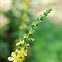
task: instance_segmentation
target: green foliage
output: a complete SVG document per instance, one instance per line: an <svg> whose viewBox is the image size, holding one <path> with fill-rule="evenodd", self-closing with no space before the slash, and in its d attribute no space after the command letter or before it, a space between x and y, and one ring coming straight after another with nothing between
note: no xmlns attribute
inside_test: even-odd
<svg viewBox="0 0 62 62"><path fill-rule="evenodd" d="M29 51L30 53L28 57L26 58L30 60L26 61L27 62L62 62L62 30L61 26L57 25L53 25L55 24L48 22L50 21L46 21L49 19L45 19L46 22L43 23L39 25L39 27L37 31L33 36L35 39L35 41L33 42L31 47ZM34 43L34 44L33 45L33 43Z"/></svg>

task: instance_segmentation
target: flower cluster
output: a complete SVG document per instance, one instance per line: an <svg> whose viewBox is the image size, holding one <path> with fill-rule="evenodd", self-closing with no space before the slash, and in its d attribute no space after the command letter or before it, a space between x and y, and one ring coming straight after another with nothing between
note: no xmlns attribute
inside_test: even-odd
<svg viewBox="0 0 62 62"><path fill-rule="evenodd" d="M24 56L27 56L27 49L25 50L23 46L21 49L21 50L16 49L16 51L11 53L11 57L8 57L9 62L10 61L17 62L23 62L24 60Z"/></svg>
<svg viewBox="0 0 62 62"><path fill-rule="evenodd" d="M36 40L32 38L33 33L35 33L35 31L38 27L38 24L43 21L45 17L46 17L48 13L51 13L49 12L53 10L52 9L48 9L47 11L46 9L46 13L45 11L43 16L42 14L40 18L36 18L38 19L34 22L32 22L31 26L28 27L28 32L29 33L25 34L24 33L23 40L17 43L16 42L16 46L20 46L20 48L15 50L16 51L11 53L11 57L8 57L9 62L10 61L17 62L23 62L25 58L26 55L27 57L27 48L31 45L29 45L28 41L32 41Z"/></svg>

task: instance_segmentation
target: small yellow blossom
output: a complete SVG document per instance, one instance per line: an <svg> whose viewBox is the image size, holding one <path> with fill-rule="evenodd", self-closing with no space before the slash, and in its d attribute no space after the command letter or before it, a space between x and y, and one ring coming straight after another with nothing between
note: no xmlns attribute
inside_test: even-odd
<svg viewBox="0 0 62 62"><path fill-rule="evenodd" d="M22 41L21 41L17 43L16 42L16 46L21 45L19 44L24 44L24 40Z"/></svg>
<svg viewBox="0 0 62 62"><path fill-rule="evenodd" d="M32 38L31 40L33 41L36 40Z"/></svg>
<svg viewBox="0 0 62 62"><path fill-rule="evenodd" d="M29 32L29 34L32 34L32 32Z"/></svg>
<svg viewBox="0 0 62 62"><path fill-rule="evenodd" d="M29 47L30 46L28 42L27 46Z"/></svg>
<svg viewBox="0 0 62 62"><path fill-rule="evenodd" d="M25 59L24 58L20 58L20 55L17 54L17 56L15 52L12 52L11 55L11 57L8 57L9 62L10 61L16 62L21 62ZM21 61L19 61L19 60L20 60Z"/></svg>
<svg viewBox="0 0 62 62"><path fill-rule="evenodd" d="M19 58L20 55L22 57L27 56L27 49L24 49L24 47L22 47L21 50L16 49L16 51L15 52L19 54L17 54Z"/></svg>
<svg viewBox="0 0 62 62"><path fill-rule="evenodd" d="M20 52L17 48L15 52L17 53Z"/></svg>
<svg viewBox="0 0 62 62"><path fill-rule="evenodd" d="M26 37L27 36L24 36L24 40Z"/></svg>
<svg viewBox="0 0 62 62"><path fill-rule="evenodd" d="M21 56L27 56L27 49L25 50L22 46L21 51Z"/></svg>

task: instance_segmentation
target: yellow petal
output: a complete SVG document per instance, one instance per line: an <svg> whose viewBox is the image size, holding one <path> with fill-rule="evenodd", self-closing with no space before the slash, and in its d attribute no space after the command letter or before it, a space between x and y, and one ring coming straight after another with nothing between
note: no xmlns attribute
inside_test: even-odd
<svg viewBox="0 0 62 62"><path fill-rule="evenodd" d="M24 59L19 58L18 61L19 62L23 62Z"/></svg>
<svg viewBox="0 0 62 62"><path fill-rule="evenodd" d="M17 46L24 43L24 39L23 41L21 41L17 43L16 42L16 46Z"/></svg>
<svg viewBox="0 0 62 62"><path fill-rule="evenodd" d="M33 41L36 40L32 38L31 40Z"/></svg>
<svg viewBox="0 0 62 62"><path fill-rule="evenodd" d="M29 32L29 34L32 34L32 32Z"/></svg>
<svg viewBox="0 0 62 62"><path fill-rule="evenodd" d="M27 56L27 53L25 51L24 56Z"/></svg>
<svg viewBox="0 0 62 62"><path fill-rule="evenodd" d="M17 62L17 60L12 61L15 62Z"/></svg>
<svg viewBox="0 0 62 62"><path fill-rule="evenodd" d="M30 46L28 42L27 46L29 47Z"/></svg>
<svg viewBox="0 0 62 62"><path fill-rule="evenodd" d="M23 44L24 42L25 41L20 41L20 44Z"/></svg>
<svg viewBox="0 0 62 62"><path fill-rule="evenodd" d="M11 55L12 57L16 57L16 56L15 52L12 52Z"/></svg>
<svg viewBox="0 0 62 62"><path fill-rule="evenodd" d="M23 48L22 46L21 51L24 51L24 47Z"/></svg>
<svg viewBox="0 0 62 62"><path fill-rule="evenodd" d="M16 46L17 46L21 43L19 41L17 44L16 42Z"/></svg>
<svg viewBox="0 0 62 62"><path fill-rule="evenodd" d="M27 52L27 48L25 51Z"/></svg>
<svg viewBox="0 0 62 62"><path fill-rule="evenodd" d="M17 52L15 53L20 52L17 48L15 52Z"/></svg>
<svg viewBox="0 0 62 62"><path fill-rule="evenodd" d="M22 55L19 53L18 52L17 57L20 57Z"/></svg>
<svg viewBox="0 0 62 62"><path fill-rule="evenodd" d="M10 61L13 61L15 59L12 57L8 57L9 62Z"/></svg>

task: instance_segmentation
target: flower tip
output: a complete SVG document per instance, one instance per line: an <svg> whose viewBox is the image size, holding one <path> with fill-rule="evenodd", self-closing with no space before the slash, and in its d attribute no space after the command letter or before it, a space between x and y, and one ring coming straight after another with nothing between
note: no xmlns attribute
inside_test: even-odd
<svg viewBox="0 0 62 62"><path fill-rule="evenodd" d="M29 43L28 42L27 46L30 47Z"/></svg>

